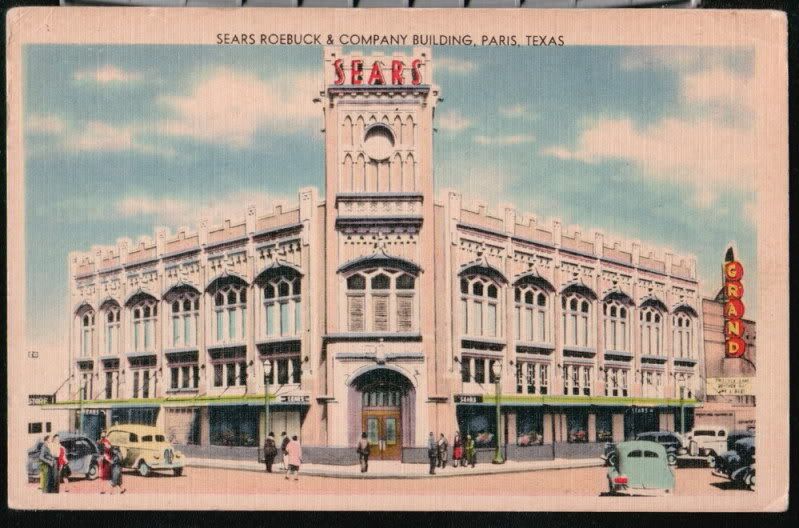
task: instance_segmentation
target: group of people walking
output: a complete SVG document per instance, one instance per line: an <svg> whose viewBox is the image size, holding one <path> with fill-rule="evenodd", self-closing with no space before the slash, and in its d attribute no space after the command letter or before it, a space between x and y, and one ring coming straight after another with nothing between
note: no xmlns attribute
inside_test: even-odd
<svg viewBox="0 0 799 528"><path fill-rule="evenodd" d="M299 479L299 472L302 461L302 448L296 434L290 438L284 430L281 434L280 448L278 448L273 432L269 433L265 440L263 449L266 472L271 473L274 462L279 453L281 456L281 471L285 471L285 478L289 479L292 474L295 481Z"/></svg>
<svg viewBox="0 0 799 528"><path fill-rule="evenodd" d="M452 455L453 467L463 467L469 465L475 468L476 460L476 456L475 441L469 433L464 443L459 432L456 432L453 439L453 446ZM437 468L445 468L448 462L449 444L444 434L440 434L438 439L436 440L433 432L430 431L428 439L428 455L430 466L429 472L432 476Z"/></svg>
<svg viewBox="0 0 799 528"><path fill-rule="evenodd" d="M71 473L66 449L60 442L59 435L55 434L51 437L45 435L39 453L39 488L44 493L59 493L60 491L69 492L69 480ZM122 458L119 449L111 445L104 430L97 445L99 453L96 463L97 475L104 484L101 494L125 493L126 489L122 487Z"/></svg>
<svg viewBox="0 0 799 528"><path fill-rule="evenodd" d="M59 493L63 487L63 492L69 492L68 486L70 471L66 454L66 449L60 444L59 434L54 434L52 438L48 435L44 437L39 453L39 488L44 493Z"/></svg>

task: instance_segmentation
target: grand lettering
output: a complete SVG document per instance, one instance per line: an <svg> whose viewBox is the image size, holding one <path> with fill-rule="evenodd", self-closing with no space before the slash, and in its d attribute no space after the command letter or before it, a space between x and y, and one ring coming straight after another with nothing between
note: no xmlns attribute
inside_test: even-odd
<svg viewBox="0 0 799 528"><path fill-rule="evenodd" d="M742 301L744 288L741 282L744 272L743 266L737 261L724 262L723 273L725 281L724 290L727 300L724 305L723 310L725 321L724 329L725 337L725 355L729 358L740 358L745 354L746 344L743 338L745 326L742 320L745 313L745 307Z"/></svg>
<svg viewBox="0 0 799 528"><path fill-rule="evenodd" d="M335 78L334 85L344 85L348 79L347 70L349 70L349 85L387 85L386 76L384 72L384 64L380 61L374 61L367 69L368 77L363 76L365 69L363 59L352 59L347 68L342 59L336 59L333 64ZM391 85L406 85L405 71L406 65L404 61L395 58L391 63L390 73ZM421 59L414 59L410 65L411 75L410 82L413 86L422 84Z"/></svg>

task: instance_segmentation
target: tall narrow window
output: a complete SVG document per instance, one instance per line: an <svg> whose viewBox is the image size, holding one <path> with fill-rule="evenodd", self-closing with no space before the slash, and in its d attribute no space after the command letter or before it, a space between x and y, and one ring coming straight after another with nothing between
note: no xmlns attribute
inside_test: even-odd
<svg viewBox="0 0 799 528"><path fill-rule="evenodd" d="M262 287L263 294L261 335L265 337L292 336L299 335L302 329L301 324L301 277L293 270L286 269L285 271L271 274L264 280Z"/></svg>
<svg viewBox="0 0 799 528"><path fill-rule="evenodd" d="M528 284L523 286L517 286L515 290L517 316L517 340L535 343L551 343L551 337L549 329L549 302L548 295L540 288Z"/></svg>
<svg viewBox="0 0 799 528"><path fill-rule="evenodd" d="M120 328L120 315L121 311L118 305L112 304L105 309L105 355L117 355L119 352L118 348Z"/></svg>
<svg viewBox="0 0 799 528"><path fill-rule="evenodd" d="M87 310L81 318L81 357L88 357L92 355L95 323L95 316L93 310Z"/></svg>
<svg viewBox="0 0 799 528"><path fill-rule="evenodd" d="M693 336L692 317L687 313L683 312L679 312L672 317L673 337L672 342L674 356L678 358L694 358L693 343Z"/></svg>
<svg viewBox="0 0 799 528"><path fill-rule="evenodd" d="M496 337L501 336L500 288L492 279L482 275L471 275L461 279L461 303L464 320L462 325L464 335L478 337Z"/></svg>
<svg viewBox="0 0 799 528"><path fill-rule="evenodd" d="M133 352L149 352L154 351L156 347L155 338L155 329L157 324L158 310L158 302L153 297L143 297L137 302L132 305L130 311L132 328L131 343Z"/></svg>
<svg viewBox="0 0 799 528"><path fill-rule="evenodd" d="M641 354L644 355L658 356L662 355L662 346L661 342L662 330L662 315L660 310L653 306L644 306L639 312L640 341L641 343Z"/></svg>
<svg viewBox="0 0 799 528"><path fill-rule="evenodd" d="M214 291L215 330L214 334L217 343L237 343L246 340L247 314L246 306L247 300L247 285L240 283L232 283L219 288Z"/></svg>
<svg viewBox="0 0 799 528"><path fill-rule="evenodd" d="M564 344L568 346L587 347L592 346L591 316L592 302L588 299L579 293L572 293L567 295L565 294L561 297L562 319L562 329Z"/></svg>
<svg viewBox="0 0 799 528"><path fill-rule="evenodd" d="M629 352L628 333L628 308L620 303L617 299L603 304L605 350Z"/></svg>
<svg viewBox="0 0 799 528"><path fill-rule="evenodd" d="M172 295L168 297L171 301L170 305L172 325L171 326L171 346L175 348L196 346L197 340L197 331L199 316L199 295L195 293L181 293L183 294Z"/></svg>

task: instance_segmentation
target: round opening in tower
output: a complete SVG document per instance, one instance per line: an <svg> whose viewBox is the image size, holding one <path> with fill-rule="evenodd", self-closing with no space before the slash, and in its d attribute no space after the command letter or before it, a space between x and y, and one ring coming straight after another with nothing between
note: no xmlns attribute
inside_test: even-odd
<svg viewBox="0 0 799 528"><path fill-rule="evenodd" d="M364 151L368 157L375 161L383 161L389 158L394 150L395 141L393 133L388 126L381 124L376 124L371 126L366 130L364 138Z"/></svg>

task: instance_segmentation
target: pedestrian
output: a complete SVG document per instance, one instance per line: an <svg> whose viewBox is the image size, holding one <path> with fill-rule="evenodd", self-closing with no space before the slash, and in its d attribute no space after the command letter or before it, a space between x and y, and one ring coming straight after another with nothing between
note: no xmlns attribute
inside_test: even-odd
<svg viewBox="0 0 799 528"><path fill-rule="evenodd" d="M52 493L56 491L55 486L56 476L55 476L57 460L52 451L53 445L52 441L44 441L39 453L39 461L43 464L40 468L40 470L44 474L42 492L45 493Z"/></svg>
<svg viewBox="0 0 799 528"><path fill-rule="evenodd" d="M266 472L272 473L272 467L274 460L277 455L277 449L273 432L269 432L269 433L264 443L264 457L266 469Z"/></svg>
<svg viewBox="0 0 799 528"><path fill-rule="evenodd" d="M358 455L362 473L366 473L368 470L368 461L370 453L370 447L367 436L367 432L363 432L360 440L357 445L357 451L356 449Z"/></svg>
<svg viewBox="0 0 799 528"><path fill-rule="evenodd" d="M475 444L474 440L470 434L467 434L465 449L466 459L466 463L471 465L472 468L475 468L476 458Z"/></svg>
<svg viewBox="0 0 799 528"><path fill-rule="evenodd" d="M453 467L458 467L459 465L463 465L463 443L459 432L456 432L454 436L453 443Z"/></svg>
<svg viewBox="0 0 799 528"><path fill-rule="evenodd" d="M69 492L68 485L71 472L68 462L66 450L64 446L60 442L60 438L57 434L52 437L58 453L57 459L56 470L57 483L56 481L56 492L60 491L62 484L64 492Z"/></svg>
<svg viewBox="0 0 799 528"><path fill-rule="evenodd" d="M119 494L123 494L126 492L126 488L122 487L122 458L119 447L112 446L111 451L111 480L110 478L111 486L111 494L114 494L114 489L118 490Z"/></svg>
<svg viewBox="0 0 799 528"><path fill-rule="evenodd" d="M101 494L109 493L113 490L111 484L112 456L111 452L112 446L107 436L106 431L102 430L101 437L98 443L98 447L100 451L99 480L101 481Z"/></svg>
<svg viewBox="0 0 799 528"><path fill-rule="evenodd" d="M50 436L46 435L42 440L39 452L39 488L43 493L46 492L47 486L47 479L49 478L48 467L46 462L41 459L42 455L41 454L49 442Z"/></svg>
<svg viewBox="0 0 799 528"><path fill-rule="evenodd" d="M437 467L444 468L446 467L448 458L448 442L444 434L442 433L439 438L437 445Z"/></svg>
<svg viewBox="0 0 799 528"><path fill-rule="evenodd" d="M295 434L286 446L288 469L285 479L289 479L289 475L294 474L294 480L297 481L299 477L299 472L302 461L302 451L301 446L296 435Z"/></svg>
<svg viewBox="0 0 799 528"><path fill-rule="evenodd" d="M288 470L287 462L286 458L287 454L286 448L291 439L287 435L286 431L281 432L281 443L280 447L281 463L281 470L287 472Z"/></svg>
<svg viewBox="0 0 799 528"><path fill-rule="evenodd" d="M428 439L428 447L429 469L429 474L434 476L435 472L435 468L437 460L437 454L438 452L436 440L433 432L430 432Z"/></svg>

